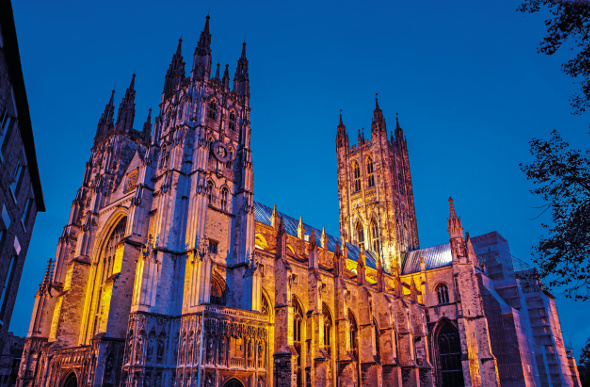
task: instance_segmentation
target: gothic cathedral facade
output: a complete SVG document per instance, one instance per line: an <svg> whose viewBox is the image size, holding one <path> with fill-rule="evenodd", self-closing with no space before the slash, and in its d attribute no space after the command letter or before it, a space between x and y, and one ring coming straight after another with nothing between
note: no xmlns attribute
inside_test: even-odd
<svg viewBox="0 0 590 387"><path fill-rule="evenodd" d="M19 386L227 386L322 386L498 386L503 380L503 359L497 358L489 324L497 296L488 292L493 284L472 239L466 236L452 205L448 221L449 243L420 250L407 146L399 121L389 139L383 114L377 102L369 141L359 134L358 145L351 146L341 116L336 138L341 235L337 238L254 200L248 64L245 42L231 86L228 66L212 74L211 39L208 16L193 57L190 75L186 77L180 41L166 75L159 113L152 124L151 109L141 130L135 130L135 74L120 104L115 121L114 91L100 119L83 180L72 204L70 215L36 296L18 379ZM524 366L536 364L535 352L519 326L511 328L521 346L515 351L522 359L517 385L541 385L538 372ZM516 307L507 306L499 315L510 313L526 322ZM484 240L487 254L502 242Z"/></svg>

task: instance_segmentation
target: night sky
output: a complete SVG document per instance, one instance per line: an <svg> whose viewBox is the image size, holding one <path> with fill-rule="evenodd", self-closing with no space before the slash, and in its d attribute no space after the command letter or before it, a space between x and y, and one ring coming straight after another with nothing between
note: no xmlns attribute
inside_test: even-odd
<svg viewBox="0 0 590 387"><path fill-rule="evenodd" d="M473 236L496 230L509 240L512 255L530 263L530 252L542 231L541 221L550 221L549 211L536 220L542 201L528 193L531 186L517 165L530 159L528 141L534 136L547 138L552 129L558 129L567 141L577 147L587 148L589 115L573 116L568 100L577 87L559 69L566 56L549 57L537 53L537 45L544 35L544 16L517 13L518 0L494 2L384 1L369 5L350 1L241 1L207 2L103 1L99 2L57 1L12 1L47 211L38 215L10 328L18 335L26 335L36 290L68 218L70 207L81 182L99 118L115 86L117 108L132 75L136 71L136 128L141 129L150 107L158 110L166 69L182 35L184 60L190 70L194 48L208 12L211 16L213 62L229 63L232 77L245 37L250 68L252 143L255 179L255 199L314 226L339 236L335 141L340 108L352 143L362 127L369 138L376 93L390 130L394 130L396 112L407 137L421 248L447 242L448 196L452 196L465 229ZM565 336L571 338L577 357L590 331L590 304L570 301L556 288L557 304Z"/></svg>

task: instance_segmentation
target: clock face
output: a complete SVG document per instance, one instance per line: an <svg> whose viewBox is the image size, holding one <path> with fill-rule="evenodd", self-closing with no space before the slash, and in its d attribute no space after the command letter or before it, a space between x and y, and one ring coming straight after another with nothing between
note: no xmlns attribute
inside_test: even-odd
<svg viewBox="0 0 590 387"><path fill-rule="evenodd" d="M224 163L228 161L230 161L231 156L228 150L228 148L226 144L221 141L216 141L211 144L211 149L214 155L219 161Z"/></svg>

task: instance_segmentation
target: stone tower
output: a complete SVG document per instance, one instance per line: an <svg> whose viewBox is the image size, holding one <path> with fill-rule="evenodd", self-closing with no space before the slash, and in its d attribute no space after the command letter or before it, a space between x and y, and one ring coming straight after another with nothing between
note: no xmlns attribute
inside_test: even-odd
<svg viewBox="0 0 590 387"><path fill-rule="evenodd" d="M212 74L211 38L208 15L195 50L190 75L186 76L180 40L166 74L159 113L152 124L150 111L141 131L134 129L135 109L135 73L120 105L115 120L114 91L100 119L82 183L73 203L68 222L58 243L54 264L50 264L36 298L19 378L20 384L65 385L169 385L176 379L188 383L206 380L197 364L204 364L199 356L186 355L189 346L195 352L198 344L206 353L203 309L210 303L243 310L242 323L261 307L260 277L253 257L255 228L252 166L250 146L250 122L248 61L244 42L231 88L228 64L223 74ZM242 332L261 332L256 338L266 340L265 329L257 325ZM249 336L249 348L261 346Z"/></svg>
<svg viewBox="0 0 590 387"><path fill-rule="evenodd" d="M395 131L388 140L385 120L377 100L371 127L371 138L367 141L359 130L357 145L350 146L347 132L341 114L336 137L340 222L342 238L356 245L360 245L379 256L385 271L392 273L400 268L402 253L418 249L419 245L408 153L406 141L397 118Z"/></svg>

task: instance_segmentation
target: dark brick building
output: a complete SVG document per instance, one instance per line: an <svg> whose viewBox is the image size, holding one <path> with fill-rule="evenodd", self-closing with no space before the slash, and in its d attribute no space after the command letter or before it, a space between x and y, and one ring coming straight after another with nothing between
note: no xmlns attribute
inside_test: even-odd
<svg viewBox="0 0 590 387"><path fill-rule="evenodd" d="M14 20L10 1L1 1L0 6L0 348L4 345L17 293L25 259L37 213L45 210L37 162L28 104L21 65Z"/></svg>

